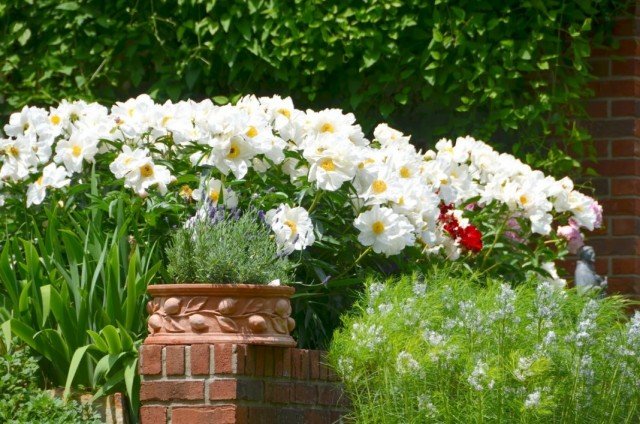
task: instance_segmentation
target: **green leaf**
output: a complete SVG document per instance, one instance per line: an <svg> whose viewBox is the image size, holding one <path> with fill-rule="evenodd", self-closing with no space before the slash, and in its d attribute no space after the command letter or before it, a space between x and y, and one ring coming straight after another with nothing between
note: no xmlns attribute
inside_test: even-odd
<svg viewBox="0 0 640 424"><path fill-rule="evenodd" d="M122 346L121 342L120 337L116 328L111 325L107 325L100 333L106 342L108 349L109 354L117 354L122 352Z"/></svg>
<svg viewBox="0 0 640 424"><path fill-rule="evenodd" d="M62 3L57 6L56 5L56 9L68 11L74 11L79 9L80 5L78 2L72 1L74 2L66 2Z"/></svg>
<svg viewBox="0 0 640 424"><path fill-rule="evenodd" d="M18 39L19 44L22 46L23 46L27 43L31 36L31 32L29 28L25 29Z"/></svg>
<svg viewBox="0 0 640 424"><path fill-rule="evenodd" d="M75 351L72 358L70 363L64 390L63 396L64 400L68 398L71 386L76 373L81 362L86 352L90 348L90 344L79 348Z"/></svg>

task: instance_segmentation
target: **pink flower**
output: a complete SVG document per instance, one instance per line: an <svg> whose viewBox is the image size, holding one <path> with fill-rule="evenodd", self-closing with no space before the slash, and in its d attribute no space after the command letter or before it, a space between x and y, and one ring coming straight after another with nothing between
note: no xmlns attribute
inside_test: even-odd
<svg viewBox="0 0 640 424"><path fill-rule="evenodd" d="M595 216L594 228L600 228L602 224L602 215L603 211L602 207L598 202L594 200L594 202L590 205L590 209L594 212Z"/></svg>
<svg viewBox="0 0 640 424"><path fill-rule="evenodd" d="M574 219L570 218L568 222L569 225L565 226L558 227L557 233L560 237L565 239L568 243L568 248L569 252L573 254L577 254L579 248L584 245L584 240L582 235L579 229L579 225Z"/></svg>

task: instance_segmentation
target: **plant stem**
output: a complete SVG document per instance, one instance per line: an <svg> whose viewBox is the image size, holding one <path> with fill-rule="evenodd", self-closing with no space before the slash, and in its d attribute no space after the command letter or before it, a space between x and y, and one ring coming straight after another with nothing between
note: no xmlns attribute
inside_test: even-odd
<svg viewBox="0 0 640 424"><path fill-rule="evenodd" d="M315 196L313 200L311 205L307 211L310 214L314 211L318 204L320 200L324 193L323 191L318 191Z"/></svg>
<svg viewBox="0 0 640 424"><path fill-rule="evenodd" d="M372 249L371 245L361 253L351 266L350 266L344 271L337 276L336 275L335 279L339 279L339 278L344 276L345 275L355 267Z"/></svg>

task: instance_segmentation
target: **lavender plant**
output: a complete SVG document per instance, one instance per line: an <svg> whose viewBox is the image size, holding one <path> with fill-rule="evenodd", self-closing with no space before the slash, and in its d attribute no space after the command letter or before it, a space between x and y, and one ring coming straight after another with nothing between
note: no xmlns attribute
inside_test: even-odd
<svg viewBox="0 0 640 424"><path fill-rule="evenodd" d="M488 281L482 289L471 275L454 277L450 272L440 270L425 282L412 276L384 284L371 280L354 314L344 320L344 328L335 334L329 357L345 384L347 393L353 402L353 416L357 422L376 423L482 422L559 423L635 423L640 421L640 312L628 320L624 314L625 302L618 298L599 300L577 294L574 290L558 289L549 281L533 282L514 288L499 281Z"/></svg>
<svg viewBox="0 0 640 424"><path fill-rule="evenodd" d="M199 209L196 215L187 222L184 228L176 230L172 237L172 242L166 250L168 261L167 269L174 282L233 283L265 284L275 282L284 284L291 283L294 263L279 254L277 245L273 238L270 229L264 221L263 215L254 209L250 209L243 213L238 209L227 210L224 206L214 206L209 202Z"/></svg>

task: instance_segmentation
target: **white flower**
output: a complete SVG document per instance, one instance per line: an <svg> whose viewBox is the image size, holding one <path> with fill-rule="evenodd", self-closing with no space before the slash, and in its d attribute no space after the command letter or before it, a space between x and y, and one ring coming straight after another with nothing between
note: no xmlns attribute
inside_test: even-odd
<svg viewBox="0 0 640 424"><path fill-rule="evenodd" d="M33 204L41 204L46 195L46 190L48 187L59 188L69 185L70 181L68 178L67 170L62 166L55 167L57 166L55 164L51 163L44 168L41 176L33 183L29 187L27 191L27 207L29 207Z"/></svg>
<svg viewBox="0 0 640 424"><path fill-rule="evenodd" d="M4 161L0 173L0 178L10 178L15 181L19 181L25 179L37 165L39 161L33 150L35 135L29 136L21 136L16 139L0 139L0 152L4 152Z"/></svg>
<svg viewBox="0 0 640 424"><path fill-rule="evenodd" d="M360 232L358 239L364 246L372 246L375 253L383 253L388 256L398 254L408 245L413 245L415 238L413 225L404 216L394 213L392 209L376 205L371 210L361 213L354 222L354 225Z"/></svg>
<svg viewBox="0 0 640 424"><path fill-rule="evenodd" d="M93 137L90 133L82 131L73 132L68 140L62 140L57 143L56 150L56 155L53 160L57 163L63 163L70 173L82 172L84 160L91 163L94 161L94 157L98 151L98 140Z"/></svg>
<svg viewBox="0 0 640 424"><path fill-rule="evenodd" d="M278 247L279 253L287 255L291 253L295 250L302 250L311 245L315 242L315 236L313 232L313 224L306 210L301 207L296 207L292 208L285 204L281 204L277 209L272 209L266 213L265 218L266 223L271 227L275 234Z"/></svg>
<svg viewBox="0 0 640 424"><path fill-rule="evenodd" d="M206 183L203 190L199 188L192 191L192 198L197 201L202 201L206 199L215 207L219 202L222 194L224 206L230 210L238 206L238 197L236 193L229 188L224 187L220 180L213 178Z"/></svg>
<svg viewBox="0 0 640 424"><path fill-rule="evenodd" d="M541 397L541 391L537 390L528 395L524 403L525 408L529 409L532 408L538 407L540 405Z"/></svg>
<svg viewBox="0 0 640 424"><path fill-rule="evenodd" d="M316 186L322 190L333 191L338 190L344 182L352 180L356 172L357 167L353 149L347 145L339 143L335 144L323 142L319 142L308 145L303 154L309 163L309 182L316 182Z"/></svg>
<svg viewBox="0 0 640 424"><path fill-rule="evenodd" d="M174 179L171 175L169 170L164 166L155 164L151 158L147 149L137 149L133 152L128 146L124 146L123 151L110 166L110 169L117 178L125 178L125 187L131 188L137 193L142 196L147 194L146 189L153 185L157 185L158 190L161 194L165 194L167 190L167 184L171 183Z"/></svg>

